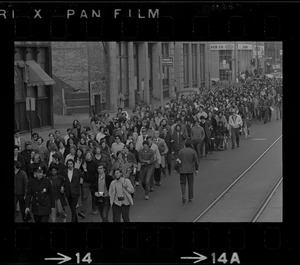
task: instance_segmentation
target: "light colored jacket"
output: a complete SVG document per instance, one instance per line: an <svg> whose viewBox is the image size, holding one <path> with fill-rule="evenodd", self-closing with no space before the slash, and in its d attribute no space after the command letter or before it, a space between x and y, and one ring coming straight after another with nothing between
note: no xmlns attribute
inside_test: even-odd
<svg viewBox="0 0 300 265"><path fill-rule="evenodd" d="M124 186L124 191L123 189L124 194L127 198L129 201L132 206L133 204L133 200L131 194L135 192L135 189L134 189L130 180L126 178L121 177L120 181L122 181ZM110 185L109 190L110 203L112 206L114 202L117 201L116 195L116 184L117 180L113 180Z"/></svg>
<svg viewBox="0 0 300 265"><path fill-rule="evenodd" d="M243 125L243 123L242 119L240 115L236 115L236 118L234 122L233 116L232 114L229 118L229 124L231 128L240 128L238 127Z"/></svg>

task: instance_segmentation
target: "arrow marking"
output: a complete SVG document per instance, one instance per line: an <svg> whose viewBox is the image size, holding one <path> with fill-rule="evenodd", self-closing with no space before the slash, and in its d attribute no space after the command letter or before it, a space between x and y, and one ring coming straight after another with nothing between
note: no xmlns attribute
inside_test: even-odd
<svg viewBox="0 0 300 265"><path fill-rule="evenodd" d="M196 255L198 255L198 257L181 257L181 259L195 259L197 260L193 262L194 264L204 260L208 258L207 257L196 252L192 252Z"/></svg>
<svg viewBox="0 0 300 265"><path fill-rule="evenodd" d="M45 258L45 260L59 260L61 261L57 263L60 264L61 264L68 261L72 259L72 258L69 257L63 254L59 253L56 253L62 257L52 258Z"/></svg>

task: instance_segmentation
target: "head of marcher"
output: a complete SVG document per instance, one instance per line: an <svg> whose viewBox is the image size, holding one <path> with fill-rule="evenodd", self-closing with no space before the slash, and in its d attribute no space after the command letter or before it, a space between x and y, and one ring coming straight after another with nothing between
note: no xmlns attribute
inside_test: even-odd
<svg viewBox="0 0 300 265"><path fill-rule="evenodd" d="M58 170L58 166L56 164L52 164L49 169L50 172L52 176L57 176Z"/></svg>
<svg viewBox="0 0 300 265"><path fill-rule="evenodd" d="M38 180L42 179L44 172L45 174L44 169L44 168L42 165L41 167L37 167L34 171L34 177L38 179Z"/></svg>
<svg viewBox="0 0 300 265"><path fill-rule="evenodd" d="M68 171L69 170L73 170L74 166L74 160L72 159L68 159L66 164L67 164Z"/></svg>
<svg viewBox="0 0 300 265"><path fill-rule="evenodd" d="M193 147L192 142L190 139L186 139L185 142L185 147L188 148L193 148L192 145Z"/></svg>
<svg viewBox="0 0 300 265"><path fill-rule="evenodd" d="M116 169L114 172L114 177L117 181L118 180L122 177L122 171L120 169Z"/></svg>
<svg viewBox="0 0 300 265"><path fill-rule="evenodd" d="M92 152L91 151L87 151L85 155L85 160L87 161L91 161L92 159Z"/></svg>
<svg viewBox="0 0 300 265"><path fill-rule="evenodd" d="M26 140L25 145L26 150L32 150L32 142L31 141L27 141Z"/></svg>
<svg viewBox="0 0 300 265"><path fill-rule="evenodd" d="M201 123L205 123L205 116L201 115L200 117L200 121Z"/></svg>
<svg viewBox="0 0 300 265"><path fill-rule="evenodd" d="M146 141L143 141L143 146L146 150L149 149L149 144L148 140L144 140Z"/></svg>
<svg viewBox="0 0 300 265"><path fill-rule="evenodd" d="M104 174L104 165L103 164L99 164L97 168L98 172L100 175Z"/></svg>
<svg viewBox="0 0 300 265"><path fill-rule="evenodd" d="M18 161L14 161L14 166L15 174L19 171L21 167L21 163Z"/></svg>

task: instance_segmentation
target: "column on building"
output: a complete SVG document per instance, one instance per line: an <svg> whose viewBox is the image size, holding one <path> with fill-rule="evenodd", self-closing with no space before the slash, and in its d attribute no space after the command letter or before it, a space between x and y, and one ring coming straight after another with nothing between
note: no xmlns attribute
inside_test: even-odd
<svg viewBox="0 0 300 265"><path fill-rule="evenodd" d="M204 63L203 62L204 68L204 79L205 87L210 87L210 75L209 71L210 57L210 47L208 43L202 45L204 45L203 53L203 57Z"/></svg>
<svg viewBox="0 0 300 265"><path fill-rule="evenodd" d="M169 70L169 95L170 99L174 99L175 97L175 85L177 85L177 82L173 82L176 80L175 75L175 42L170 42L170 48L169 53L170 51L170 57L173 57L173 67L170 67Z"/></svg>
<svg viewBox="0 0 300 265"><path fill-rule="evenodd" d="M155 105L156 109L160 103L161 97L163 93L162 92L162 68L160 64L160 62L162 54L161 45L161 41L157 43L153 44L152 53L153 78L152 82L153 86L153 97L150 102Z"/></svg>
<svg viewBox="0 0 300 265"><path fill-rule="evenodd" d="M191 88L193 87L193 80L192 76L193 72L192 57L192 44L190 43L188 43L188 70L189 68L188 73L188 87Z"/></svg>
<svg viewBox="0 0 300 265"><path fill-rule="evenodd" d="M139 61L139 79L138 81L140 85L141 97L142 101L149 105L150 101L149 84L149 71L148 66L149 68L148 51L148 42L143 42L145 43L141 43L138 45Z"/></svg>
<svg viewBox="0 0 300 265"><path fill-rule="evenodd" d="M108 78L109 80L108 84L110 93L109 95L110 103L110 108L113 110L117 110L118 105L117 103L118 95L118 91L119 83L118 85L119 79L115 77L119 77L118 56L118 50L117 43L115 42L107 42L108 62L109 74Z"/></svg>
<svg viewBox="0 0 300 265"><path fill-rule="evenodd" d="M183 70L182 51L182 43L180 42L175 42L174 45L174 81L176 80L175 84L176 86L177 91L182 88L183 88ZM174 82L173 83L174 85Z"/></svg>
<svg viewBox="0 0 300 265"><path fill-rule="evenodd" d="M136 86L134 74L134 65L133 46L133 42L128 42L128 69L129 87L129 108L133 109L135 106L135 94Z"/></svg>
<svg viewBox="0 0 300 265"><path fill-rule="evenodd" d="M197 55L196 58L197 71L196 72L197 78L196 76L197 80L197 86L198 88L201 87L201 77L200 70L201 72L200 63L200 45L201 44L197 43L196 50Z"/></svg>

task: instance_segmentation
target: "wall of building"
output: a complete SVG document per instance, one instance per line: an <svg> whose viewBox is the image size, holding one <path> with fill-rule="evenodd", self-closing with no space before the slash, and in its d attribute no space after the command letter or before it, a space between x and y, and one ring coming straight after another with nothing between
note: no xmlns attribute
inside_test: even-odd
<svg viewBox="0 0 300 265"><path fill-rule="evenodd" d="M16 73L15 94L15 127L22 132L30 131L30 120L32 124L32 129L53 126L53 119L52 86L49 85L29 86L24 82L24 78L22 69L16 65L15 69ZM51 55L51 47L49 42L15 42L15 48L14 61L22 61L33 60L52 78ZM26 97L31 97L35 99L36 110L30 112L26 110Z"/></svg>
<svg viewBox="0 0 300 265"><path fill-rule="evenodd" d="M219 51L210 51L209 60L209 66L210 78L219 78Z"/></svg>

